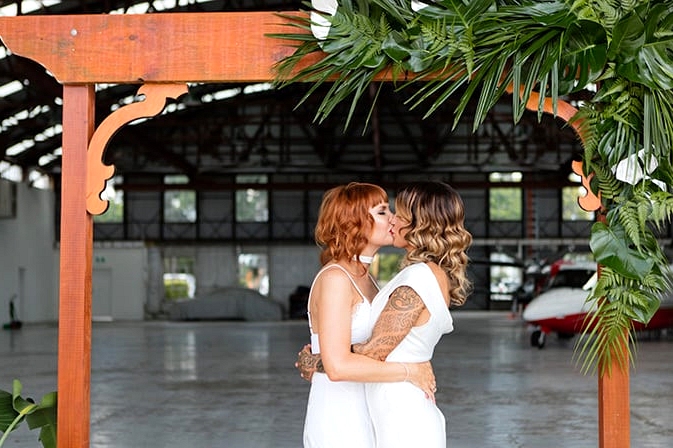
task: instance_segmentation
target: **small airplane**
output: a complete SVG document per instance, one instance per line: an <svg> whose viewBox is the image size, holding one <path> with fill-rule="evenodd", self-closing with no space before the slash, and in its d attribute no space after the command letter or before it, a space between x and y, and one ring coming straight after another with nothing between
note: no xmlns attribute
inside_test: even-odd
<svg viewBox="0 0 673 448"><path fill-rule="evenodd" d="M522 315L523 320L534 328L530 337L530 342L533 347L543 348L548 334L556 332L561 339L568 339L585 330L585 318L591 310L591 305L586 300L591 290L596 284L598 278L596 262L569 262L565 261L552 264L548 282L544 291L530 301L524 309ZM647 325L634 321L634 327L635 331L650 330L658 330L666 328L673 328L673 291L663 295L660 306Z"/></svg>

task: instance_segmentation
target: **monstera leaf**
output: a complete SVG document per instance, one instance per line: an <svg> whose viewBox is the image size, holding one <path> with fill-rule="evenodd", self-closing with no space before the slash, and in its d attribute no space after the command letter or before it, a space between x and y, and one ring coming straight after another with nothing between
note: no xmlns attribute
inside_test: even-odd
<svg viewBox="0 0 673 448"><path fill-rule="evenodd" d="M614 223L609 227L603 223L598 222L593 225L591 235L590 246L597 262L602 265L609 267L622 276L633 279L637 279L645 277L652 269L654 264L654 260L646 255L630 247L623 228L618 223Z"/></svg>
<svg viewBox="0 0 673 448"><path fill-rule="evenodd" d="M659 89L668 90L673 89L673 18L673 12L664 4L658 4L647 10L640 13L634 12L619 22L613 32L613 41L610 48L610 54L618 62L617 73L634 82L641 83L651 89Z"/></svg>

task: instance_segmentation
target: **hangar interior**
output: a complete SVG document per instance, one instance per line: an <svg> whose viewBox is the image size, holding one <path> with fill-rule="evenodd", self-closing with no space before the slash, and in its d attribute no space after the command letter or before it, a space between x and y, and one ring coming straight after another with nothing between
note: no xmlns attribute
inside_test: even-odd
<svg viewBox="0 0 673 448"><path fill-rule="evenodd" d="M571 361L573 344L561 339L544 351L532 350L519 322L509 317L513 297L526 280L525 274L562 257L586 258L593 216L576 206L581 188L569 165L582 152L578 138L563 122L529 113L515 126L508 97L498 104L475 133L470 110L454 128L451 101L427 118L405 106L409 93L385 83L368 127L363 125L369 106L361 103L351 127L344 129L342 109L318 125L313 119L321 91L297 108L308 86L295 85L278 91L272 84L191 84L187 95L170 102L160 117L132 122L113 137L104 157L117 171L106 192L111 209L94 219L93 306L91 446L216 446L289 448L299 446L307 388L292 366L294 355L306 337L306 323L289 320L300 315L293 302L318 269L318 251L311 237L322 193L331 186L355 180L382 184L391 194L407 182L424 178L447 181L460 191L467 209L467 227L474 237L469 274L476 288L463 308L473 312L455 313L456 331L436 352L438 404L449 419L449 439L454 447L596 446L596 386L594 378L580 375ZM0 286L0 321L5 322L8 307L27 325L22 332L0 332L0 358L13 367L0 371L1 389L15 376L33 391L52 391L56 370L56 322L58 313L62 91L58 82L42 67L3 48L0 57ZM179 12L298 10L303 2L283 0L104 0L0 0L0 15L53 14L155 14ZM633 408L633 447L670 446L671 434L670 333L665 336L642 348L631 389ZM262 300L252 311L269 308L287 322L244 325L251 312L225 316L226 322L169 322L190 311L175 306L232 290L248 304ZM138 100L138 85L98 85L96 95L97 123L122 106ZM380 282L394 271L399 253L386 247L378 260ZM11 436L15 446L35 446L34 435L24 432ZM663 229L662 244L669 248L671 228Z"/></svg>
<svg viewBox="0 0 673 448"><path fill-rule="evenodd" d="M451 99L427 119L404 103L411 93L385 82L370 121L365 125L374 93L360 104L348 129L343 126L347 103L319 124L313 120L321 94L320 90L298 105L308 86L294 85L280 89L269 83L248 84L193 84L184 96L169 102L160 117L129 123L112 138L103 159L117 169L105 192L111 204L107 212L94 218L94 316L103 320L168 318L175 299L207 295L224 288L253 286L282 307L285 318L294 313L290 297L309 283L318 266L312 231L323 192L331 186L351 181L367 181L385 186L392 198L397 187L415 179L445 180L459 190L465 202L467 227L473 236L470 275L476 287L465 308L486 310L510 307L513 293L524 283L525 272L569 254L586 255L593 214L582 211L576 203L582 189L570 166L582 151L579 140L568 125L551 117L527 113L515 126L509 97L503 98L474 133L470 107L455 127ZM25 322L56 320L58 272L53 266L58 256L62 93L58 81L41 65L3 49L0 61L0 113L2 117L0 176L0 225L7 253L23 254L18 258L3 257L1 274L6 293L0 299L4 310L11 299ZM217 1L80 1L2 1L0 11L2 15L107 13L140 14L223 11L300 10L301 2L265 0ZM123 105L139 100L138 85L96 85L96 122L100 122ZM381 250L382 266L394 265L395 250ZM583 101L581 93L569 101ZM37 239L42 249L33 249Z"/></svg>

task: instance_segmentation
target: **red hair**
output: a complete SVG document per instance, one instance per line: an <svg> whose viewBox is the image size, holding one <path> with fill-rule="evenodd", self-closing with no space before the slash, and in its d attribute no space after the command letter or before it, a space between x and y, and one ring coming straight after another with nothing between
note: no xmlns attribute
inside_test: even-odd
<svg viewBox="0 0 673 448"><path fill-rule="evenodd" d="M351 183L332 188L324 194L314 234L316 243L322 248L320 259L323 265L330 261L350 260L361 252L367 244L373 227L374 221L369 211L373 207L381 203L388 203L388 196L384 189L376 185L367 183L351 182Z"/></svg>

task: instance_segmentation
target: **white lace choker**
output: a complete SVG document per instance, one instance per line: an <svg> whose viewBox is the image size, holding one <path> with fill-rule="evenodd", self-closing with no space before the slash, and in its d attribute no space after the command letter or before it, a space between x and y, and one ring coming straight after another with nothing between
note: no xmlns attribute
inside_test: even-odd
<svg viewBox="0 0 673 448"><path fill-rule="evenodd" d="M356 259L365 264L370 264L373 262L374 258L374 256L372 256L358 255L357 257L355 256L354 255L353 260L357 260Z"/></svg>

